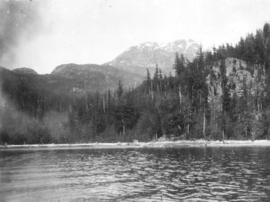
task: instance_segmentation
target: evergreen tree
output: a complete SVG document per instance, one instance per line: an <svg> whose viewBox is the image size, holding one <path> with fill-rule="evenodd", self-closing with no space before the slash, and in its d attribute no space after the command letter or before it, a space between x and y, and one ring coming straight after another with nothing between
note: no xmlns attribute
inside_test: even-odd
<svg viewBox="0 0 270 202"><path fill-rule="evenodd" d="M225 63L225 59L222 59L221 62L220 66L221 80L222 98L222 116L221 120L222 120L221 126L222 132L222 139L224 140L226 132L226 122L228 114L227 113L230 109L230 99L229 90L227 84L226 68Z"/></svg>
<svg viewBox="0 0 270 202"><path fill-rule="evenodd" d="M180 77L183 72L184 72L185 66L185 59L182 53L179 58L179 55L180 54L176 53L175 60L174 68L175 70L176 76Z"/></svg>
<svg viewBox="0 0 270 202"><path fill-rule="evenodd" d="M120 79L118 83L117 94L118 100L120 100L122 96L124 91L123 90L123 85Z"/></svg>

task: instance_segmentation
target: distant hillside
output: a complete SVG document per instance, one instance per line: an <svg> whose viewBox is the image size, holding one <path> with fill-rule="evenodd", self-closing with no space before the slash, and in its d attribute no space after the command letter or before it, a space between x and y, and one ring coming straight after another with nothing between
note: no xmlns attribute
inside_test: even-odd
<svg viewBox="0 0 270 202"><path fill-rule="evenodd" d="M21 68L17 68L13 70L15 72L27 74L33 74L37 75L37 72L34 70L30 68L23 67Z"/></svg>
<svg viewBox="0 0 270 202"><path fill-rule="evenodd" d="M116 68L112 66L105 65L87 64L80 65L71 63L72 64L65 64L58 66L52 71L51 76L55 76L66 79L70 80L76 83L76 85L74 85L74 89L80 90L84 90L92 92L98 91L101 92L108 89L115 89L117 86L120 79L125 87L134 87L138 85L143 81L143 77L137 74L124 71Z"/></svg>
<svg viewBox="0 0 270 202"><path fill-rule="evenodd" d="M19 68L11 71L2 67L1 70L0 76L2 84L6 86L7 88L15 90L22 86L27 86L35 91L40 92L50 92L50 94L69 95L76 93L82 94L99 92L101 93L106 91L109 89L113 90L117 88L119 80L121 80L124 88L134 87L138 85L143 81L143 77L133 73L122 71L111 66L98 65L90 64L83 65L71 64L65 64L56 67L51 74L41 75L38 74L33 70L29 68Z"/></svg>
<svg viewBox="0 0 270 202"><path fill-rule="evenodd" d="M148 42L140 44L141 45L131 47L113 60L107 63L105 63L130 72L135 72L142 75L146 75L146 71L147 67L152 73L157 65L162 71L166 73L173 72L173 66L176 52L185 56L188 60L192 60L196 55L199 49L200 45L192 40L178 40L176 41L165 44L159 44L155 42Z"/></svg>

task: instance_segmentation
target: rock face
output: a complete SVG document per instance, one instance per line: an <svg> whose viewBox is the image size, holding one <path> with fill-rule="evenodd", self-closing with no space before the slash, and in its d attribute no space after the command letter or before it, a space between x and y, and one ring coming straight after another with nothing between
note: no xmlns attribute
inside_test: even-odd
<svg viewBox="0 0 270 202"><path fill-rule="evenodd" d="M263 93L263 89L265 88L265 73L260 69L264 69L259 66L254 65L250 66L244 61L239 59L233 58L226 58L225 61L226 72L227 86L229 93L231 97L235 95L239 96L243 96L244 91L248 94L255 96ZM215 103L219 102L221 106L222 91L221 82L221 70L220 72L221 60L210 67L211 71L207 78L208 87L209 93L209 102Z"/></svg>
<svg viewBox="0 0 270 202"><path fill-rule="evenodd" d="M192 40L179 40L165 44L159 44L155 42L148 42L140 44L141 45L131 47L126 51L121 54L112 61L107 63L105 63L127 71L134 72L142 75L146 75L146 69L148 68L152 74L156 66L158 66L165 73L173 72L173 65L175 60L175 56L176 52L184 55L187 59L192 60L196 55L199 49L200 45Z"/></svg>

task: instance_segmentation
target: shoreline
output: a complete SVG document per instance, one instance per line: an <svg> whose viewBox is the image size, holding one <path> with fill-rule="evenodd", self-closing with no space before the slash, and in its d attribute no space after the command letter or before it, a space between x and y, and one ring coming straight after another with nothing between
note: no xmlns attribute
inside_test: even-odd
<svg viewBox="0 0 270 202"><path fill-rule="evenodd" d="M256 141L248 140L235 140L217 141L195 140L180 140L178 141L166 141L138 142L128 143L124 142L112 143L83 143L61 144L36 144L14 145L0 145L0 151L13 150L47 150L80 149L121 149L152 148L174 148L201 147L199 148L208 147L270 147L270 140L254 140Z"/></svg>

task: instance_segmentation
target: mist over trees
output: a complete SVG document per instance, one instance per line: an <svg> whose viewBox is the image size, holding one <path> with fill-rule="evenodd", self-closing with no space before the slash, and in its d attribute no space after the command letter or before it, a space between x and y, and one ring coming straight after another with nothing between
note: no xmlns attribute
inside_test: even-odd
<svg viewBox="0 0 270 202"><path fill-rule="evenodd" d="M243 38L234 46L227 44L207 52L199 51L197 57L191 62L183 56L176 54L175 58L174 73L165 76L157 66L152 76L147 69L145 80L139 87L126 89L120 80L116 90L112 91L80 94L63 92L55 93L43 85L38 75L25 75L1 69L2 81L2 90L5 97L11 104L1 108L0 143L16 144L31 143L42 143L95 142L107 142L130 141L136 139L140 141L150 141L163 136L172 140L181 139L216 139L220 140L229 139L269 139L270 125L270 24L265 24L263 28Z"/></svg>

